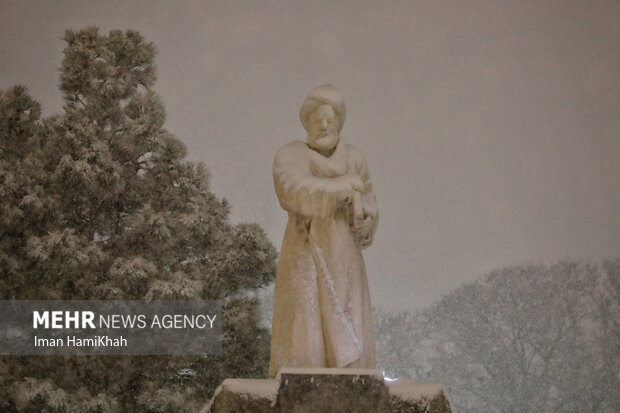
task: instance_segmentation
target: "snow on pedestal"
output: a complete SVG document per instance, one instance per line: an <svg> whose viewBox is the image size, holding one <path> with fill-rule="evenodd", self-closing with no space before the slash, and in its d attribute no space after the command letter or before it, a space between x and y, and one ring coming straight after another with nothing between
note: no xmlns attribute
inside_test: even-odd
<svg viewBox="0 0 620 413"><path fill-rule="evenodd" d="M337 375L370 376L382 381L384 378L384 374L382 370L376 369L346 368L303 368L285 367L280 369L276 377L277 380L280 380L282 375Z"/></svg>
<svg viewBox="0 0 620 413"><path fill-rule="evenodd" d="M385 384L388 388L392 404L394 411L403 412L446 412L450 411L449 403L445 395L445 391L442 384L422 382L413 379L401 378L393 380L385 380Z"/></svg>
<svg viewBox="0 0 620 413"><path fill-rule="evenodd" d="M426 383L411 379L384 379L383 371L370 369L282 368L275 379L227 379L219 386L210 402L200 413L237 413L248 412L257 413L268 412L289 413L324 412L395 413L447 413L451 411L442 385L434 383Z"/></svg>

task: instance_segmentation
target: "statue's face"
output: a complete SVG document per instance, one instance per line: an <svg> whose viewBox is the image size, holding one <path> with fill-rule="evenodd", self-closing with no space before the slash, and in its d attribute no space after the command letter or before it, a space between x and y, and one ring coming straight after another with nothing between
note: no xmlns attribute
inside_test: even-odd
<svg viewBox="0 0 620 413"><path fill-rule="evenodd" d="M336 113L331 105L326 104L321 106L320 106L311 113L308 118L308 145L315 150L324 151L328 151L336 147L339 139L338 120Z"/></svg>

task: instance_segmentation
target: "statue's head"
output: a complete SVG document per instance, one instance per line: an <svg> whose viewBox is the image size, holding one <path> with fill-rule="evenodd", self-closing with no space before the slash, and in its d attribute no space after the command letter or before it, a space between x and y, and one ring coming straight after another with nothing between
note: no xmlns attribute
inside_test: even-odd
<svg viewBox="0 0 620 413"><path fill-rule="evenodd" d="M323 151L329 151L335 148L339 141L340 132L343 126L346 114L346 109L342 95L336 88L330 85L322 85L313 89L308 95L302 105L300 111L300 120L308 134L308 145L316 150Z"/></svg>

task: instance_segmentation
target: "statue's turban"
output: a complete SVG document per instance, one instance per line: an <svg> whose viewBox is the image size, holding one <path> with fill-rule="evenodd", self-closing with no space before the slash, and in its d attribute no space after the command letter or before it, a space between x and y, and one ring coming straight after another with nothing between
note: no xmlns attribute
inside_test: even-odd
<svg viewBox="0 0 620 413"><path fill-rule="evenodd" d="M338 89L331 85L327 84L316 87L310 91L302 105L300 111L300 119L302 124L307 131L308 127L308 117L315 109L322 105L327 104L331 105L338 116L339 122L338 130L342 130L346 115L346 107L342 95Z"/></svg>

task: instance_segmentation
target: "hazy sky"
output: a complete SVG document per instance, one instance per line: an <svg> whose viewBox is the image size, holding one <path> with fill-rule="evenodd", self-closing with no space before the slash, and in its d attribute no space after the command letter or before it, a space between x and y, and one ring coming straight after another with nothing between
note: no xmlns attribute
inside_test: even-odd
<svg viewBox="0 0 620 413"><path fill-rule="evenodd" d="M620 254L620 1L558 1L252 1L0 1L0 90L22 82L43 105L45 115L62 110L61 96L57 88L65 29L97 24L105 34L110 29L136 29L158 46L158 81L155 88L162 98L168 114L166 127L187 145L190 159L207 163L212 173L212 190L231 201L233 221L258 221L279 249L287 217L274 195L271 171L273 156L280 145L306 136L298 118L299 106L312 86L330 82L342 90L349 110L342 139L361 148L366 156L377 193L381 218L374 245L365 252L373 304L390 308L412 308L429 304L441 294L496 267L528 262L549 262L565 258L596 260Z"/></svg>

